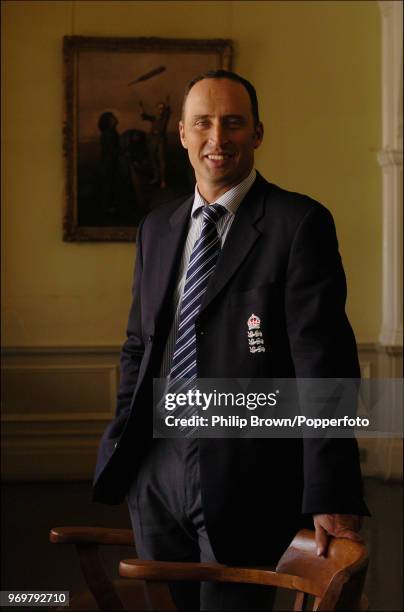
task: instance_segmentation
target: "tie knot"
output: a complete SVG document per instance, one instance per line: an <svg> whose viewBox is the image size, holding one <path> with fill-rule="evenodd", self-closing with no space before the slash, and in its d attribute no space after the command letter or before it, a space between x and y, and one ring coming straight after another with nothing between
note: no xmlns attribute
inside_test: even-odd
<svg viewBox="0 0 404 612"><path fill-rule="evenodd" d="M227 212L226 208L220 204L209 204L211 205L204 206L202 210L205 223L207 222L211 223L216 224L221 217Z"/></svg>

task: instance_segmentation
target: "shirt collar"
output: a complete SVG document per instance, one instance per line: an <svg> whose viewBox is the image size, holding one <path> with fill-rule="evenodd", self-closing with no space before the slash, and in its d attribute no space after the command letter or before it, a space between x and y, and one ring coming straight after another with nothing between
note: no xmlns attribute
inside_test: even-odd
<svg viewBox="0 0 404 612"><path fill-rule="evenodd" d="M226 208L228 212L234 215L236 212L242 201L256 179L256 170L253 168L248 176L242 181L227 191L214 202L216 204L220 204ZM191 213L191 217L196 217L200 213L203 206L210 205L202 196L199 192L197 184L195 186L195 192L194 201Z"/></svg>

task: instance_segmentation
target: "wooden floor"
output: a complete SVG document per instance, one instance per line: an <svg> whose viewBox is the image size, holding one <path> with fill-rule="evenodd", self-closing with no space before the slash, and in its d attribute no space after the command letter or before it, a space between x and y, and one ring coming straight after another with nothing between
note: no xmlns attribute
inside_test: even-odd
<svg viewBox="0 0 404 612"><path fill-rule="evenodd" d="M68 590L73 594L85 589L73 548L51 545L48 541L48 533L51 526L72 525L92 525L130 528L130 522L126 506L106 506L92 503L89 482L20 482L3 484L2 490L1 569L1 590ZM403 556L402 552L403 528L402 485L386 483L371 479L365 481L366 497L373 516L365 522L364 533L371 557L366 590L371 610L403 611L402 589L403 583ZM103 556L113 575L117 575L116 569L120 559L135 556L133 548L104 548ZM277 603L276 609L284 609L281 598Z"/></svg>

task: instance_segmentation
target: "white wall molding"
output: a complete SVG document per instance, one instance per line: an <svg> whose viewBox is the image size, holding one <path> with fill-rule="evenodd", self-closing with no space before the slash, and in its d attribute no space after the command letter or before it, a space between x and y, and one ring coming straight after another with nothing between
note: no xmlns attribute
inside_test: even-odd
<svg viewBox="0 0 404 612"><path fill-rule="evenodd" d="M402 167L403 163L403 151L398 149L394 149L387 147L377 152L377 158L380 166L382 167L389 166L393 166Z"/></svg>
<svg viewBox="0 0 404 612"><path fill-rule="evenodd" d="M100 438L114 411L120 346L71 346L67 347L12 347L3 349L2 422L2 476L7 480L91 479ZM398 479L402 474L402 441L389 439L360 439L359 444L363 455L362 468L365 475L385 479ZM402 362L402 347L385 347L372 343L363 343L358 345L362 378L396 378L401 376ZM59 390L63 397L58 401ZM31 391L27 396L26 389Z"/></svg>
<svg viewBox="0 0 404 612"><path fill-rule="evenodd" d="M116 399L118 376L119 346L35 347L8 347L2 350L2 412L1 416L2 462L2 478L9 480L47 480L92 479L98 445L103 431L114 414Z"/></svg>
<svg viewBox="0 0 404 612"><path fill-rule="evenodd" d="M401 481L403 476L403 438L379 437L381 438L359 438L358 443L361 453L361 468L364 476L378 478L384 481ZM385 346L370 343L358 345L362 379L383 379L398 378L402 377L403 353L403 346ZM391 410L393 406L383 406L385 411ZM395 405L399 405L399 401Z"/></svg>
<svg viewBox="0 0 404 612"><path fill-rule="evenodd" d="M403 287L403 246L402 227L403 169L403 132L402 111L403 89L402 68L403 22L403 5L401 1L389 0L378 0L381 14L382 40L382 148L376 156L381 167L383 184L382 201L382 272L383 276L382 283L383 288L382 299L382 322L379 337L380 343L385 346L403 346L403 303L402 299Z"/></svg>

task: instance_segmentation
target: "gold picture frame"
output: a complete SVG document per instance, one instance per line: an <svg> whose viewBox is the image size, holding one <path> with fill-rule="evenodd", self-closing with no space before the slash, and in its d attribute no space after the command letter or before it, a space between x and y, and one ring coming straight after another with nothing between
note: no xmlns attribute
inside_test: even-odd
<svg viewBox="0 0 404 612"><path fill-rule="evenodd" d="M135 241L138 222L150 209L191 191L193 183L193 174L186 155L180 144L177 127L181 112L183 94L187 81L209 69L232 69L232 40L223 39L112 38L100 37L65 36L63 42L65 81L64 149L66 172L66 198L63 223L63 240L68 241Z"/></svg>

